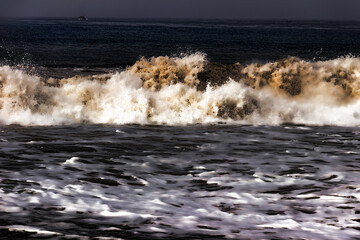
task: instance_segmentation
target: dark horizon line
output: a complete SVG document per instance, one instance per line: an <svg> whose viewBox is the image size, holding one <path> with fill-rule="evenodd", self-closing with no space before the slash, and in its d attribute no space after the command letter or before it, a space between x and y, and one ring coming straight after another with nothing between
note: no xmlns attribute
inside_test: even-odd
<svg viewBox="0 0 360 240"><path fill-rule="evenodd" d="M318 22L360 22L360 19L314 19L310 18L306 19L272 18L218 18L196 17L192 18L178 17L94 17L83 15L71 17L40 17L30 16L18 17L20 16L12 17L0 17L0 19L4 19L27 20L38 20L42 19L55 20L66 19L70 20L72 19L76 20L80 16L85 16L89 21L94 20L152 20L182 20L182 21L186 20L193 21L191 20L225 21L289 21L287 22L295 21L300 22L298 21L311 22L309 21Z"/></svg>

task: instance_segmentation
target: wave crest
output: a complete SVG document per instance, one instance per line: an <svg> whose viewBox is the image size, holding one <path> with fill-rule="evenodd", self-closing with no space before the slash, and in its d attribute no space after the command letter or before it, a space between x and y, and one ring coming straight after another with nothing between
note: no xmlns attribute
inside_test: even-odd
<svg viewBox="0 0 360 240"><path fill-rule="evenodd" d="M207 62L204 54L194 54L180 58L162 57L147 59L141 59L132 66L121 72L90 76L76 76L71 78L59 79L50 78L44 79L7 66L0 67L0 123L5 124L38 125L71 124L76 123L141 124L161 124L178 125L200 123L204 124L222 122L245 124L268 124L275 125L285 123L322 125L358 126L360 122L360 115L358 111L360 104L360 59L351 57L340 58L328 61L311 62L292 57L274 62L263 64L251 64L243 67L239 64L227 65Z"/></svg>
<svg viewBox="0 0 360 240"><path fill-rule="evenodd" d="M198 85L200 81L198 79L198 73L202 71L204 67L205 61L205 55L200 53L198 54L194 54L180 58L171 58L167 56L153 57L150 59L141 58L141 60L137 61L133 66L129 68L129 71L135 74L142 79L144 83L144 87L154 90L158 90L165 86L178 83L183 83L189 86L193 87Z"/></svg>

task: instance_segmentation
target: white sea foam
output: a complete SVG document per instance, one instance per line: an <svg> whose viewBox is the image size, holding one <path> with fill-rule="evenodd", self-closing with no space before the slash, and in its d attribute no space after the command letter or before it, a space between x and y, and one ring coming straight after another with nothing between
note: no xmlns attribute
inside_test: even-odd
<svg viewBox="0 0 360 240"><path fill-rule="evenodd" d="M142 79L146 75L134 73L133 68L107 76L77 77L62 80L55 84L48 84L55 79L44 79L7 66L0 67L0 123L5 124L38 125L50 125L84 123L133 124L157 124L182 125L199 123L204 124L223 122L239 124L264 124L275 125L286 123L321 125L358 126L360 122L360 102L359 98L360 74L360 58L341 58L330 61L313 63L297 60L291 60L283 66L273 63L262 65L249 65L244 68L242 77L248 77L246 81L237 81L229 79L227 83L220 86L209 86L203 91L197 90L197 73L203 69L204 57L195 55L166 61L161 64L154 60L146 66L156 72L160 70L152 65L160 64L167 77L164 81L155 81L152 73L147 75L150 79ZM292 96L285 94L283 89L292 87L283 83L295 78L300 79L302 86L301 92ZM185 76L181 81L175 73L173 82L170 77L173 70L180 69ZM271 71L271 79L261 79L262 73ZM258 81L269 81L265 87L258 87Z"/></svg>
<svg viewBox="0 0 360 240"><path fill-rule="evenodd" d="M77 157L73 157L71 158L66 160L63 164L63 165L67 165L67 164L71 165L72 164L76 164L76 160L77 161L80 159Z"/></svg>
<svg viewBox="0 0 360 240"><path fill-rule="evenodd" d="M42 235L62 235L56 232L49 231L43 230L36 228L28 226L17 225L14 225L6 227L11 231L28 232L33 232Z"/></svg>

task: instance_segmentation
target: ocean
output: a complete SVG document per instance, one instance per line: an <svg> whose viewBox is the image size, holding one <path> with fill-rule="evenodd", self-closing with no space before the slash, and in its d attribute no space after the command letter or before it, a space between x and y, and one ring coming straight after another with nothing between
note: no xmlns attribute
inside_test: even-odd
<svg viewBox="0 0 360 240"><path fill-rule="evenodd" d="M189 20L161 19L91 19L85 22L74 19L0 19L0 239L245 239L359 239L360 233L360 22L301 21Z"/></svg>

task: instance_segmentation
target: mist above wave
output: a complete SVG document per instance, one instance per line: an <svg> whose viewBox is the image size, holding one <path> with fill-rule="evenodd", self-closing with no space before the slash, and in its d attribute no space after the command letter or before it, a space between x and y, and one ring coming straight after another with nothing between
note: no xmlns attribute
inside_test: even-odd
<svg viewBox="0 0 360 240"><path fill-rule="evenodd" d="M360 123L359 107L360 79L360 58L347 57L326 61L306 61L292 57L264 64L252 64L244 66L238 64L226 65L208 62L204 54L199 53L180 57L172 57L164 56L148 59L143 58L123 71L109 74L82 76L60 79L49 78L45 79L8 66L0 66L0 120L1 124L46 125L85 123L135 124L157 124L182 125L199 123L204 124L222 122L238 124L263 124L276 125L284 123L323 125L356 126Z"/></svg>

